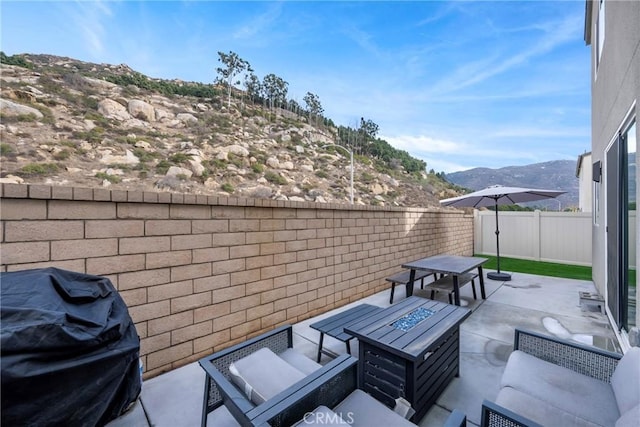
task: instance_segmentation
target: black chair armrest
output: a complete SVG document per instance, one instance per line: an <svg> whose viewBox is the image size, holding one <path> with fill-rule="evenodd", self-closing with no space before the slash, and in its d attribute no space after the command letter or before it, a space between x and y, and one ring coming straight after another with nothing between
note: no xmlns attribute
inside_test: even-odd
<svg viewBox="0 0 640 427"><path fill-rule="evenodd" d="M538 358L572 370L581 374L589 376L603 381L608 382L622 355L573 342L548 336L534 332L516 329L515 334L514 349L522 351Z"/></svg>
<svg viewBox="0 0 640 427"><path fill-rule="evenodd" d="M484 399L482 406L481 421L480 427L542 427L541 425L525 417L519 415L493 402Z"/></svg>
<svg viewBox="0 0 640 427"><path fill-rule="evenodd" d="M466 415L462 412L456 409L455 408L447 419L443 427L466 427Z"/></svg>
<svg viewBox="0 0 640 427"><path fill-rule="evenodd" d="M230 381L229 366L234 362L241 359L262 348L270 348L274 353L279 354L293 346L293 334L291 325L286 325L263 334L200 359L199 363L206 373L202 420L202 427L206 426L208 414L224 403L233 416L243 425L249 422L245 414L255 407L240 390L235 387Z"/></svg>
<svg viewBox="0 0 640 427"><path fill-rule="evenodd" d="M208 415L211 411L223 404L241 426L251 426L251 422L247 415L255 406L247 397L244 393L243 393L215 368L209 367L205 382L205 389L201 427L206 427ZM215 407L210 409L208 404L209 394L214 387L218 396Z"/></svg>
<svg viewBox="0 0 640 427"><path fill-rule="evenodd" d="M305 382L299 382L266 402L258 406L248 414L254 426L287 427L303 419L305 415L321 405L331 408L336 406L357 388L357 358L345 354L331 361L322 369L307 377Z"/></svg>

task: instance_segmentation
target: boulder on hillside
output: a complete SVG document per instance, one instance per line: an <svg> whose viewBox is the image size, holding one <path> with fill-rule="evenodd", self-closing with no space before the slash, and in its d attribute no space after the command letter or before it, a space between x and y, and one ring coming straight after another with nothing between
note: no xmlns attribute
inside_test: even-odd
<svg viewBox="0 0 640 427"><path fill-rule="evenodd" d="M199 159L191 159L190 161L189 159L190 168L194 175L199 177L203 175L204 171L206 170L204 166L201 164L201 160Z"/></svg>
<svg viewBox="0 0 640 427"><path fill-rule="evenodd" d="M128 102L128 111L130 115L141 120L152 122L156 121L156 113L153 106L141 100L134 99Z"/></svg>
<svg viewBox="0 0 640 427"><path fill-rule="evenodd" d="M11 116L21 116L32 115L39 119L43 118L43 114L35 108L24 105L4 99L0 99L0 109L4 115Z"/></svg>
<svg viewBox="0 0 640 427"><path fill-rule="evenodd" d="M194 173L192 171L188 169L176 166L171 166L168 170L166 174L166 176L172 176L176 177L180 175L183 175L190 179L193 174Z"/></svg>
<svg viewBox="0 0 640 427"><path fill-rule="evenodd" d="M155 111L155 118L157 121L161 121L164 119L173 119L175 115L172 113L166 110L158 108L156 108Z"/></svg>
<svg viewBox="0 0 640 427"><path fill-rule="evenodd" d="M107 90L118 89L119 87L118 85L107 81L88 77L84 76L84 78L85 82L89 84L91 86L98 89Z"/></svg>
<svg viewBox="0 0 640 427"><path fill-rule="evenodd" d="M133 154L130 150L125 150L125 155L123 156L114 155L109 152L103 153L103 157L100 159L100 163L107 164L119 164L136 165L140 162L138 157Z"/></svg>
<svg viewBox="0 0 640 427"><path fill-rule="evenodd" d="M120 121L124 121L132 119L132 117L124 106L117 102L109 98L106 98L98 103L98 112L102 115L107 118L114 119Z"/></svg>
<svg viewBox="0 0 640 427"><path fill-rule="evenodd" d="M198 119L193 115L189 113L180 113L176 115L176 119L186 124L195 123L197 123Z"/></svg>
<svg viewBox="0 0 640 427"><path fill-rule="evenodd" d="M378 183L374 183L369 186L369 191L375 195L377 195L382 194L386 192L386 190L383 186Z"/></svg>
<svg viewBox="0 0 640 427"><path fill-rule="evenodd" d="M152 147L150 143L146 141L138 141L134 144L136 148L140 148L146 151L153 151Z"/></svg>
<svg viewBox="0 0 640 427"><path fill-rule="evenodd" d="M294 165L293 162L289 161L284 161L286 162L282 162L280 165L281 168L287 170L292 170L294 169Z"/></svg>
<svg viewBox="0 0 640 427"><path fill-rule="evenodd" d="M18 176L16 176L9 174L4 177L0 178L0 183L20 184L24 183L24 179Z"/></svg>
<svg viewBox="0 0 640 427"><path fill-rule="evenodd" d="M272 168L276 169L280 168L280 164L279 160L275 157L269 157L266 161L266 165Z"/></svg>
<svg viewBox="0 0 640 427"><path fill-rule="evenodd" d="M15 100L23 101L29 103L35 103L37 99L36 98L36 94L29 91L22 90L16 89L11 89L3 91L2 96L10 99Z"/></svg>
<svg viewBox="0 0 640 427"><path fill-rule="evenodd" d="M230 153L237 156L244 157L249 157L249 150L237 144L230 145L221 147L217 147L212 151L219 154L224 152L224 159Z"/></svg>

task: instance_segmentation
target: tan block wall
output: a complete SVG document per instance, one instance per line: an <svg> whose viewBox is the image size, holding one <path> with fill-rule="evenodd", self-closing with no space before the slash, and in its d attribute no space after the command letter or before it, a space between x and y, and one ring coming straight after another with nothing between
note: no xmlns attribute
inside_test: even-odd
<svg viewBox="0 0 640 427"><path fill-rule="evenodd" d="M141 339L141 352L147 377L178 367L282 324L295 323L388 288L385 278L400 270L401 263L440 253L471 255L473 251L473 216L458 211L307 203L114 190L3 184L0 189L0 267L3 272L51 266L109 277L126 302Z"/></svg>

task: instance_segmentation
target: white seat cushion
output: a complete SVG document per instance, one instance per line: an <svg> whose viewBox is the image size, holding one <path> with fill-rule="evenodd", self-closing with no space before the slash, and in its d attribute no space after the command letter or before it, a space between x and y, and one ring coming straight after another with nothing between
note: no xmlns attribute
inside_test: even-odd
<svg viewBox="0 0 640 427"><path fill-rule="evenodd" d="M290 348L277 355L288 363L305 374L308 375L321 368L322 366L293 348Z"/></svg>
<svg viewBox="0 0 640 427"><path fill-rule="evenodd" d="M306 375L285 361L268 348L261 348L261 349L233 363L229 366L229 370L232 381L245 392L247 396L254 404L259 405L305 377Z"/></svg>
<svg viewBox="0 0 640 427"><path fill-rule="evenodd" d="M555 426L570 427L602 427L601 425L567 412L546 401L537 398L508 386L501 389L495 401L499 405L540 424L549 427Z"/></svg>
<svg viewBox="0 0 640 427"><path fill-rule="evenodd" d="M640 348L636 347L632 347L627 351L619 362L611 378L611 384L617 403L620 413L624 414L640 403Z"/></svg>
<svg viewBox="0 0 640 427"><path fill-rule="evenodd" d="M558 409L585 420L590 420L594 425L613 426L620 415L611 386L607 383L542 360L521 351L514 351L510 356L502 377L501 386L512 388L546 403Z"/></svg>
<svg viewBox="0 0 640 427"><path fill-rule="evenodd" d="M622 414L620 418L616 421L615 427L637 427L640 422L640 404L639 404Z"/></svg>
<svg viewBox="0 0 640 427"><path fill-rule="evenodd" d="M387 426L400 427L414 427L416 426L377 400L361 390L356 389L332 410L355 427Z"/></svg>

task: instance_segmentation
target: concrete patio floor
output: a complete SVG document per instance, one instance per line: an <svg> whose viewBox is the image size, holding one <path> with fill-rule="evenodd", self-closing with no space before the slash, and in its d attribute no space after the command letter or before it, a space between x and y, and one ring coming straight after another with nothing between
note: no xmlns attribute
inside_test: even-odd
<svg viewBox="0 0 640 427"><path fill-rule="evenodd" d="M462 304L472 309L473 313L460 327L460 376L453 380L419 424L424 427L442 425L453 409L459 409L467 415L468 425L479 425L482 399L494 400L498 393L501 375L513 345L514 328L523 328L620 352L615 336L605 315L592 311L585 311L579 306L578 291L596 292L592 282L513 273L511 282L485 281L487 300L473 300L470 284L461 289ZM200 425L204 387L204 372L196 362L143 382L142 395L132 411L110 423L109 427L169 427L181 426L188 427ZM384 307L389 306L389 289L351 304L294 325L294 347L315 360L319 333L308 326L312 323L357 304L367 303ZM218 427L237 425L223 406L210 415L208 425ZM326 336L324 347L337 354L346 353L345 344ZM405 297L403 287L396 287L394 302ZM352 354L357 355L357 339L351 345ZM447 296L441 292L435 298L447 302ZM323 356L322 364L330 360L328 356Z"/></svg>

